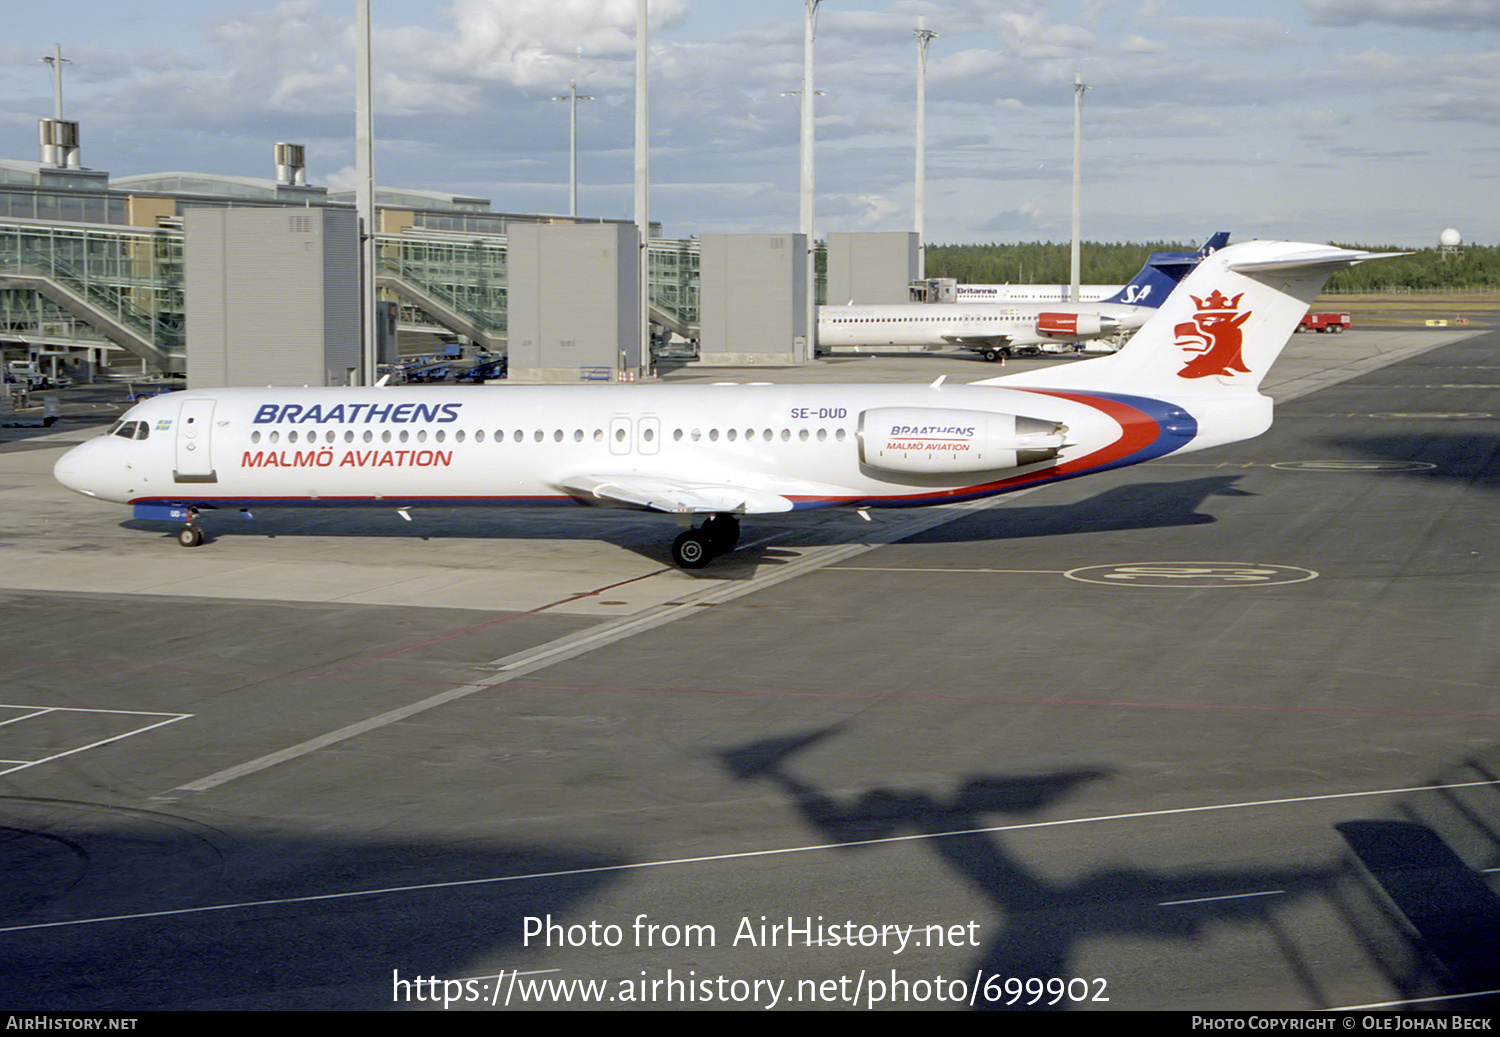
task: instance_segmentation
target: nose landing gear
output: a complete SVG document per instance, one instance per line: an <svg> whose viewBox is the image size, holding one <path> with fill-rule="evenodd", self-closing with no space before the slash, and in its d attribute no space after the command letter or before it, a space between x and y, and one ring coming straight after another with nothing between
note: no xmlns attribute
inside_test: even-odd
<svg viewBox="0 0 1500 1037"><path fill-rule="evenodd" d="M179 530L177 534L177 540L180 546L189 548L200 546L205 542L205 535L203 530L196 522L198 514L197 509L190 509L188 521Z"/></svg>

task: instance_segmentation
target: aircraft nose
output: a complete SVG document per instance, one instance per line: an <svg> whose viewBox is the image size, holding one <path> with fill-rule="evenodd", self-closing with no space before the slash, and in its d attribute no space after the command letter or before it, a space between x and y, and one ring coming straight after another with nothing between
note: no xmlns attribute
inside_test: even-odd
<svg viewBox="0 0 1500 1037"><path fill-rule="evenodd" d="M56 481L67 488L84 495L97 498L99 494L93 487L97 477L97 470L90 460L90 455L96 453L96 445L92 441L74 447L61 456L54 465L53 474Z"/></svg>

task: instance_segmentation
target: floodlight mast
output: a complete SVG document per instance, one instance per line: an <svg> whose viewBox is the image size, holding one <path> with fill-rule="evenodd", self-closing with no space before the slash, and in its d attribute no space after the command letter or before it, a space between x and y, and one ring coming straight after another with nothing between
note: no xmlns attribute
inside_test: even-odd
<svg viewBox="0 0 1500 1037"><path fill-rule="evenodd" d="M370 387L376 383L377 365L375 263L375 199L373 169L373 140L371 42L371 0L359 0L357 10L356 41L356 202L360 255L360 294L362 351L359 383Z"/></svg>
<svg viewBox="0 0 1500 1037"><path fill-rule="evenodd" d="M54 43L53 55L41 57L41 61L49 66L53 81L54 89L54 118L58 121L63 121L62 65L73 63L62 58L60 44Z"/></svg>
<svg viewBox="0 0 1500 1037"><path fill-rule="evenodd" d="M928 43L938 35L927 29L925 16L919 16L919 26L914 32L918 42L916 141L914 200L914 228L917 234L918 254L917 279L925 280L926 273L925 266L925 124L927 53Z"/></svg>
<svg viewBox="0 0 1500 1037"><path fill-rule="evenodd" d="M577 218L578 213L577 194L578 188L577 165L577 101L582 100L592 100L597 99L592 95L578 95L576 79L570 83L570 91L568 95L554 95L553 101L570 101L569 115L569 216Z"/></svg>
<svg viewBox="0 0 1500 1037"><path fill-rule="evenodd" d="M806 300L804 350L802 355L795 358L799 362L815 358L817 338L816 283L816 245L814 235L814 48L816 11L822 0L805 0L804 71L801 95L800 229L806 244L805 274L806 280Z"/></svg>
<svg viewBox="0 0 1500 1037"><path fill-rule="evenodd" d="M647 69L648 47L648 0L637 0L636 50L635 171L635 216L638 229L639 247L638 295L639 305L639 335L636 365L639 374L649 370L650 354L649 265L650 254L649 195L648 74Z"/></svg>
<svg viewBox="0 0 1500 1037"><path fill-rule="evenodd" d="M1081 265L1080 252L1081 230L1081 115L1083 95L1086 89L1079 71L1075 76L1075 108L1072 219L1072 232L1070 278L1070 300L1076 303L1080 301L1081 289Z"/></svg>

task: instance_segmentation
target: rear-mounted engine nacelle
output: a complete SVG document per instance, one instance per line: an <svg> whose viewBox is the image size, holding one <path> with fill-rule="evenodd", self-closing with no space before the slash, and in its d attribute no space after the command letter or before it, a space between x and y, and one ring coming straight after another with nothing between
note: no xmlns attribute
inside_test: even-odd
<svg viewBox="0 0 1500 1037"><path fill-rule="evenodd" d="M939 473L992 471L1038 463L1055 458L1065 445L1066 428L1056 422L1010 414L942 408L871 408L861 413L858 433L861 463L872 468L901 473Z"/></svg>
<svg viewBox="0 0 1500 1037"><path fill-rule="evenodd" d="M1120 322L1115 318L1093 313L1042 312L1037 315L1036 329L1039 333L1069 338L1089 338L1112 334L1120 329Z"/></svg>

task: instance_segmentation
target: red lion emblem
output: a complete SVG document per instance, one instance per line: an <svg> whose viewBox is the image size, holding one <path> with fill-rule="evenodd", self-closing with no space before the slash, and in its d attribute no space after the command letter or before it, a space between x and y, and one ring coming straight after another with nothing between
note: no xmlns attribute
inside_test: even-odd
<svg viewBox="0 0 1500 1037"><path fill-rule="evenodd" d="M1238 307L1244 293L1229 299L1216 289L1206 300L1190 295L1198 309L1193 321L1177 324L1175 330L1177 345L1195 354L1178 373L1180 378L1197 378L1250 372L1242 357L1242 327L1252 312L1238 313Z"/></svg>

